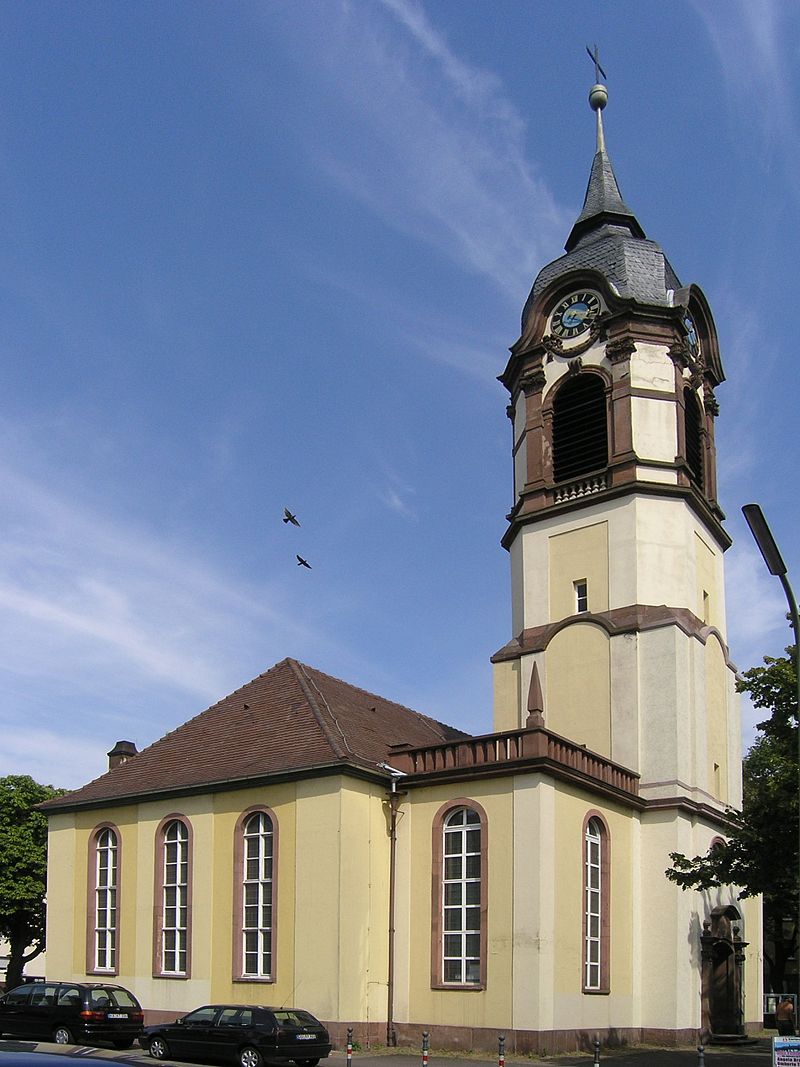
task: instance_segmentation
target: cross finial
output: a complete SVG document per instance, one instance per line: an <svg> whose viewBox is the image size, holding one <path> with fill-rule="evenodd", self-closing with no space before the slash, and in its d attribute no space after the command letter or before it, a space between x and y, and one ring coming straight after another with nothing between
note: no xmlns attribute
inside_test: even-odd
<svg viewBox="0 0 800 1067"><path fill-rule="evenodd" d="M607 81L607 76L599 61L599 50L597 44L595 44L593 53L586 45L586 51L593 62L595 67L595 82L599 84L601 75Z"/></svg>

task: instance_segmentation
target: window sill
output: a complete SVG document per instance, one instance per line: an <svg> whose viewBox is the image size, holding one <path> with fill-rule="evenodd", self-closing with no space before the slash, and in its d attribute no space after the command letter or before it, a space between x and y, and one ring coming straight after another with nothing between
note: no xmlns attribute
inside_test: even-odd
<svg viewBox="0 0 800 1067"><path fill-rule="evenodd" d="M464 992L481 992L486 990L486 984L481 982L477 983L446 983L433 981L431 984L431 989L436 990Z"/></svg>
<svg viewBox="0 0 800 1067"><path fill-rule="evenodd" d="M172 973L154 972L152 976L155 979L186 981L191 977L189 973Z"/></svg>
<svg viewBox="0 0 800 1067"><path fill-rule="evenodd" d="M232 977L233 983L262 984L274 984L277 979L273 976L268 977L260 976L251 976L241 975Z"/></svg>
<svg viewBox="0 0 800 1067"><path fill-rule="evenodd" d="M585 988L581 991L584 995L593 996L608 996L611 992L610 987L603 987L596 989L591 989Z"/></svg>

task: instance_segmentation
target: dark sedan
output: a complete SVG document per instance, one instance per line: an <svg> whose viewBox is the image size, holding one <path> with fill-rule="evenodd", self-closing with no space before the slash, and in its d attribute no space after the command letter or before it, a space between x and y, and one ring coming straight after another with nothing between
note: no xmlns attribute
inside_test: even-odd
<svg viewBox="0 0 800 1067"><path fill-rule="evenodd" d="M328 1031L314 1016L304 1010L235 1005L209 1005L197 1009L171 1023L147 1026L140 1037L140 1043L155 1059L180 1058L233 1061L244 1067L262 1067L264 1061L292 1061L300 1067L316 1067L320 1059L329 1055L331 1047Z"/></svg>

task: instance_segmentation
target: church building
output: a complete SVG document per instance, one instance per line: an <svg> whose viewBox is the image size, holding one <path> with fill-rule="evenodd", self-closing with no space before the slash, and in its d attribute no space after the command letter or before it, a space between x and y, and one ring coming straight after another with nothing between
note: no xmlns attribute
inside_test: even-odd
<svg viewBox="0 0 800 1067"><path fill-rule="evenodd" d="M206 1003L297 1004L324 1020L340 1044L350 1026L361 1043L414 1043L428 1030L432 1047L495 1049L502 1033L509 1052L542 1054L605 1042L696 1042L701 1035L743 1034L761 1021L760 901L739 901L735 890L683 891L665 878L671 851L701 855L726 834L725 808L741 806L741 741L734 669L726 641L723 556L730 543L716 495L715 392L724 377L713 318L701 289L683 284L622 197L603 139L604 85L590 89L597 139L585 200L560 257L540 270L522 312L522 329L499 379L508 390L515 492L503 541L512 565L511 637L494 655L494 732L475 737L288 658L139 753L125 742L112 749L108 774L49 803L48 978L112 977L139 997L151 1022L173 1017Z"/></svg>

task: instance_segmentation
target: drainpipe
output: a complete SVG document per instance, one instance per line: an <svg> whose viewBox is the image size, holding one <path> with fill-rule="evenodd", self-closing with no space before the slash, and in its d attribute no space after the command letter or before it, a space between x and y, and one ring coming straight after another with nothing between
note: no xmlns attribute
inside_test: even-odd
<svg viewBox="0 0 800 1067"><path fill-rule="evenodd" d="M389 797L390 819L390 846L388 944L387 1019L387 1028L386 1039L387 1047L396 1047L397 1040L393 1017L394 1009L394 963L395 941L395 899L397 824L398 809L400 797L396 789L396 780L393 776L391 783Z"/></svg>
<svg viewBox="0 0 800 1067"><path fill-rule="evenodd" d="M387 1004L387 1018L386 1041L387 1047L397 1047L397 1037L394 1025L395 937L395 907L396 857L398 811L402 795L397 790L397 779L406 774L384 763L378 765L391 774L391 781L388 795L389 813L390 861L389 878L388 947Z"/></svg>

